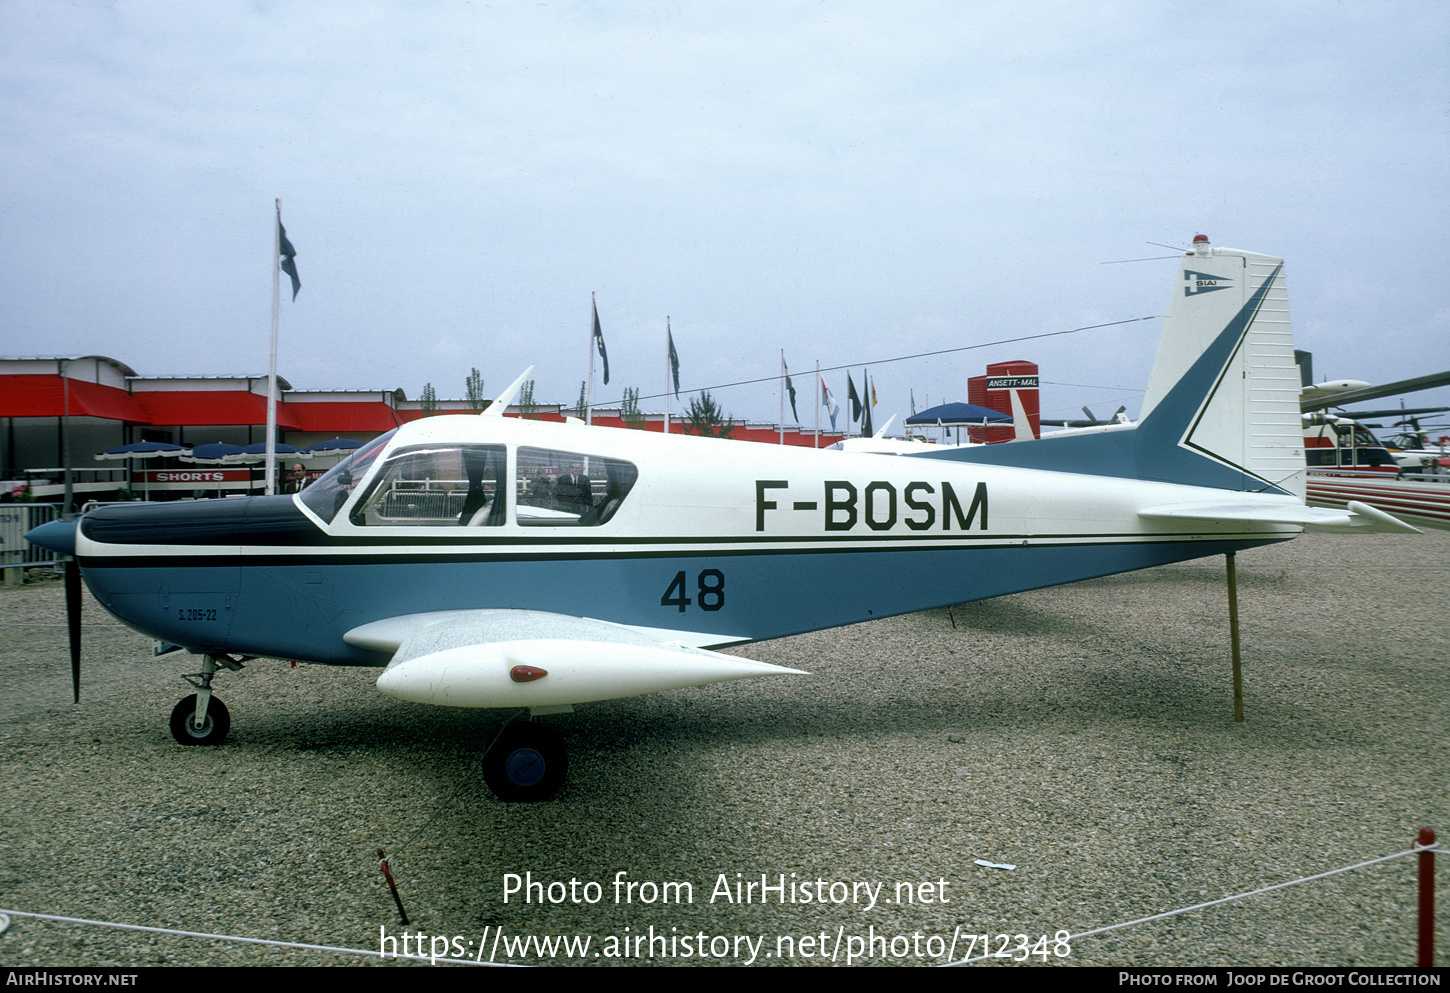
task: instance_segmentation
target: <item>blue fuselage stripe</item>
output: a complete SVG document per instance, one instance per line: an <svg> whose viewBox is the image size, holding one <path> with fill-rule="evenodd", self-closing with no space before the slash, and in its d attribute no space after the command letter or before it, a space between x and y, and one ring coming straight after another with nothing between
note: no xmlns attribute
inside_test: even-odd
<svg viewBox="0 0 1450 993"><path fill-rule="evenodd" d="M1138 540L1113 544L1090 542L947 548L770 550L755 555L730 549L661 550L633 555L609 552L460 559L455 557L329 556L324 561L294 554L264 565L255 558L161 566L146 557L117 561L93 556L82 562L87 582L100 601L134 628L188 648L346 665L382 665L385 657L345 644L342 634L362 624L389 617L434 611L506 607L608 619L619 623L762 640L1223 553L1292 537L1286 533L1206 540Z"/></svg>

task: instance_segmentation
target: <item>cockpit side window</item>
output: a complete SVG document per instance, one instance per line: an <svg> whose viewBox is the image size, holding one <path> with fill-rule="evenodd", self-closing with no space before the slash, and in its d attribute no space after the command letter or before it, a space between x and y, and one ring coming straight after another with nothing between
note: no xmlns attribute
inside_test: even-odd
<svg viewBox="0 0 1450 993"><path fill-rule="evenodd" d="M331 523L376 459L394 435L396 429L378 437L364 445L305 488L300 495L301 501L324 522Z"/></svg>
<svg viewBox="0 0 1450 993"><path fill-rule="evenodd" d="M355 526L502 526L506 519L507 467L504 445L436 444L399 449L390 456L373 485L352 510L351 521Z"/></svg>
<svg viewBox="0 0 1450 993"><path fill-rule="evenodd" d="M639 473L633 464L617 459L536 448L520 448L517 455L519 492L516 503L516 523L526 526L597 526L607 521L615 514L637 479Z"/></svg>

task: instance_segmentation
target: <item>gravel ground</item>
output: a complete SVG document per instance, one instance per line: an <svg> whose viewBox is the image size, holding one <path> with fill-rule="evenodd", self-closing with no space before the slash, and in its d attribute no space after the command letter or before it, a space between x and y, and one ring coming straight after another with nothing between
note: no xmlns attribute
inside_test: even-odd
<svg viewBox="0 0 1450 993"><path fill-rule="evenodd" d="M382 933L458 937L451 949L507 959L495 936L592 935L588 957L514 955L513 962L640 963L624 940L656 934L655 962L699 963L698 941L729 964L750 959L740 935L763 941L757 962L780 963L778 937L795 938L796 964L873 937L871 964L940 962L953 934L1049 936L1116 923L1404 850L1422 825L1450 837L1450 581L1450 532L1410 536L1311 536L1238 556L1247 721L1233 723L1222 559L1205 560L959 607L928 612L750 646L738 654L808 670L813 676L757 680L585 706L553 721L572 749L569 782L551 804L501 805L483 786L476 757L500 724L500 714L405 705L376 693L373 673L259 661L217 679L234 727L221 748L180 748L166 730L185 659L151 659L149 641L117 625L88 601L82 703L71 705L60 583L0 590L0 906L23 911L278 940L377 950ZM1415 859L1400 861L1071 943L1054 965L1413 965ZM3 965L365 965L374 959L15 918L0 940ZM722 873L726 881L810 883L811 903L710 901ZM579 903L503 902L507 873L578 884ZM646 903L648 886L615 903L617 873L630 883L690 882L694 903ZM401 926L374 855L386 847L413 925ZM830 902L830 884L881 883L877 904ZM1450 857L1440 856L1439 962L1447 962Z"/></svg>

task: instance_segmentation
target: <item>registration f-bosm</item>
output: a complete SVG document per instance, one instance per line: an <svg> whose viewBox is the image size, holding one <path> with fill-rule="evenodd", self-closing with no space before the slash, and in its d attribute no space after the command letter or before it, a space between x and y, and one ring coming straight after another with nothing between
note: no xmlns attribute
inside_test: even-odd
<svg viewBox="0 0 1450 993"><path fill-rule="evenodd" d="M529 717L506 728L485 755L484 774L499 797L518 801L552 797L564 779L567 757L557 736L539 717L588 702L793 670L709 650L1284 541L1304 529L1414 530L1381 512L1354 503L1345 511L1306 508L1299 393L1281 260L1198 241L1177 267L1169 310L1139 423L1078 436L894 456L835 452L505 418L506 395L482 415L419 419L371 442L298 495L107 507L30 532L35 543L74 556L86 584L105 608L132 628L202 657L194 694L178 703L170 728L182 744L215 744L225 738L231 718L212 690L214 674L258 656L332 665L384 667L377 687L393 697L444 706L528 709Z"/></svg>

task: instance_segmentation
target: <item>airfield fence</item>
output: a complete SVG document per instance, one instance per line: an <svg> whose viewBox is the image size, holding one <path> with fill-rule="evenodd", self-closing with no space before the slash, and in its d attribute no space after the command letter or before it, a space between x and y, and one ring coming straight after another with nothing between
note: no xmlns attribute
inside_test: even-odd
<svg viewBox="0 0 1450 993"><path fill-rule="evenodd" d="M53 520L58 516L58 505L38 503L30 504L16 503L0 505L0 568L4 569L6 585L15 585L20 579L19 571L25 568L55 564L57 559L54 552L26 542L23 537L27 531Z"/></svg>
<svg viewBox="0 0 1450 993"><path fill-rule="evenodd" d="M1413 855L1418 857L1418 939L1417 966L1433 968L1434 886L1434 853L1441 849L1432 830L1422 828L1414 845L1407 850L1213 900L1071 934L1064 940L1069 943L1100 934L1137 926L1370 867ZM22 918L119 930L124 930L289 949L381 958L394 958L430 961L430 956L384 953L381 947L377 950L247 937L70 917L0 908L0 943L11 924L11 918ZM437 957L431 962L464 965L503 966L513 964L478 961L465 958ZM1005 957L999 954L988 955L941 964L945 966L958 966L983 961L1000 961Z"/></svg>

